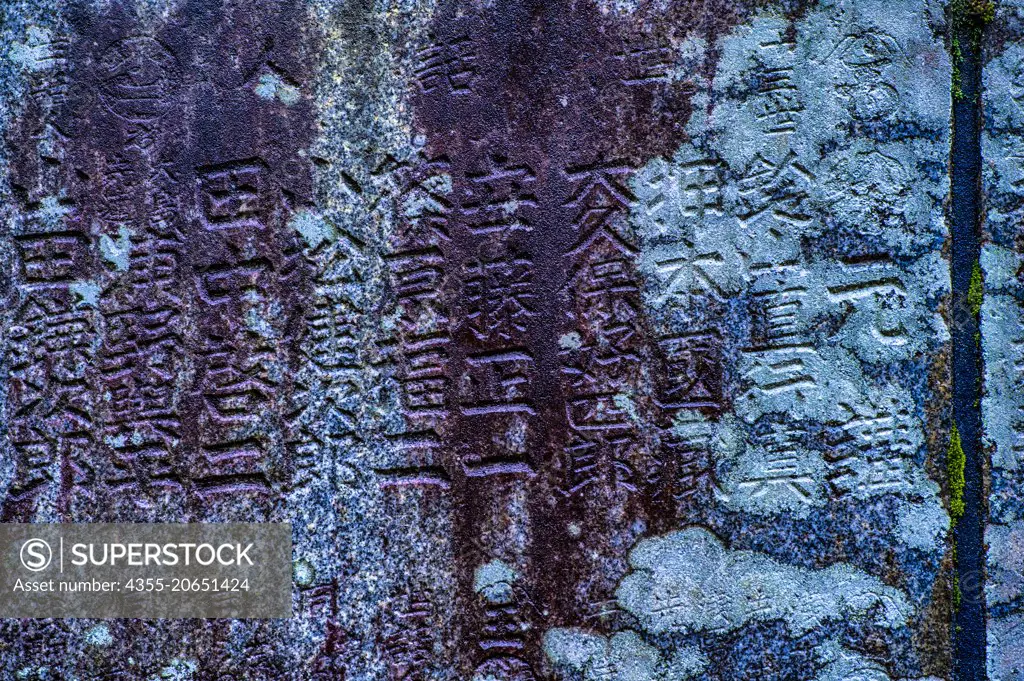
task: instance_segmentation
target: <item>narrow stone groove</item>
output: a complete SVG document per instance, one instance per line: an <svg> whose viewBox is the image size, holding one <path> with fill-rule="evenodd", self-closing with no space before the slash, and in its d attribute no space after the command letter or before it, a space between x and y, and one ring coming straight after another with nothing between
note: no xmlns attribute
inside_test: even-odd
<svg viewBox="0 0 1024 681"><path fill-rule="evenodd" d="M952 354L953 417L960 434L966 461L964 473L964 511L954 530L957 551L956 576L959 581L960 601L954 615L953 649L954 677L957 681L978 681L986 678L986 642L983 586L984 552L983 535L984 521L983 448L981 436L981 362L979 320L967 298L972 276L980 255L980 210L981 155L980 140L981 103L980 52L979 42L970 29L954 21L951 33L959 45L959 56L954 48L955 74L959 74L959 89L952 101L951 180L950 220L952 235L951 273L953 302L951 316Z"/></svg>

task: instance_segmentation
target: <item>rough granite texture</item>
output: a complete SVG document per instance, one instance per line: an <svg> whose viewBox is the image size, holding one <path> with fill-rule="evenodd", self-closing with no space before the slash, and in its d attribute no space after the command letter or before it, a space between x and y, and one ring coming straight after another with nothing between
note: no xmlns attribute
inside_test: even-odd
<svg viewBox="0 0 1024 681"><path fill-rule="evenodd" d="M987 559L986 603L988 611L988 678L992 681L1013 681L1024 678L1024 493L1024 424L1021 420L1024 396L1021 390L1021 372L1024 367L1024 289L1021 278L1024 261L1024 243L1020 227L1023 200L1021 162L1024 145L1024 4L1011 0L1000 7L999 32L985 50L982 146L983 160L983 189L985 194L984 241L981 257L985 295L981 310L984 393L982 403L986 445L991 461L989 488L989 523L986 529Z"/></svg>
<svg viewBox="0 0 1024 681"><path fill-rule="evenodd" d="M952 546L945 480L949 388L947 195L951 72L943 4L926 0L786 2L631 0L409 2L398 0L12 0L0 6L0 249L2 313L0 521L292 521L294 529L294 617L288 620L7 620L0 622L0 679L33 679L619 681L932 681L951 679ZM996 210L985 260L989 422L994 454L995 569L1021 561L1012 460L1014 342L1019 251ZM1016 101L993 101L990 145L1011 164L1015 148L1000 135L1023 121ZM993 647L1020 663L1024 640L1011 634L1016 583L1006 582L1007 616L994 620ZM1010 196L1018 185L993 170L999 189ZM1012 61L988 77L1021 77Z"/></svg>

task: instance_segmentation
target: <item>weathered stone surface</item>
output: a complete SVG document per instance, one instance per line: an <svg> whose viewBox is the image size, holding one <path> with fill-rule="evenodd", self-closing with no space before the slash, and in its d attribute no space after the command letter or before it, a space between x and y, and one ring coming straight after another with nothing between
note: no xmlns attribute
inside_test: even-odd
<svg viewBox="0 0 1024 681"><path fill-rule="evenodd" d="M1021 136L1024 126L1022 67L1024 56L1024 5L1009 1L1000 8L999 31L986 47L984 70L984 124L982 133L985 201L984 238L980 264L984 277L984 301L980 309L984 368L984 397L982 401L986 446L990 453L989 518L985 539L988 546L986 591L989 680L1006 681L1024 677L1024 612L1021 608L1024 589L1021 579L1024 569L1024 519L1021 489L1022 476L1020 411L1023 406L1020 390L1022 320L1024 313L1024 293L1019 276L1023 263L1020 237L1021 201L1020 170Z"/></svg>
<svg viewBox="0 0 1024 681"><path fill-rule="evenodd" d="M581 2L425 3L286 1L83 3L36 0L3 8L3 179L4 357L3 521L291 521L295 527L295 618L284 621L5 621L0 667L7 678L380 679L951 679L950 519L943 498L950 379L944 305L950 289L943 207L948 194L950 65L942 5L922 0L803 3Z"/></svg>

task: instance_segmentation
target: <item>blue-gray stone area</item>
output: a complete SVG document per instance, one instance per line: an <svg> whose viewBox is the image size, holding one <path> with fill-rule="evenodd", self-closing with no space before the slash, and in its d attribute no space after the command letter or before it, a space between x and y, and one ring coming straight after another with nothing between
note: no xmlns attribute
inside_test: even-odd
<svg viewBox="0 0 1024 681"><path fill-rule="evenodd" d="M1024 7L1015 1L1000 5L992 38L984 47L982 113L983 188L985 200L984 226L980 265L984 283L984 299L981 309L981 344L984 367L983 420L985 444L990 455L988 521L985 533L987 569L985 586L988 646L987 655L988 678L994 681L1006 681L1024 676L1024 505L1021 493L1024 477L1022 461L1021 402L1020 394L1022 365L1021 344L1024 315L1024 289L1019 278L1022 265L1020 231L1023 202L1020 187L1021 136L1024 131L1024 90L1020 81L1024 62Z"/></svg>
<svg viewBox="0 0 1024 681"><path fill-rule="evenodd" d="M707 113L690 120L692 139L674 157L654 160L633 183L641 209L630 216L645 243L640 258L652 324L664 335L697 329L719 338L726 375L722 412L697 424L680 416L676 431L702 434L715 462L716 482L714 510L696 510L711 540L728 546L728 571L744 591L740 554L756 562L778 560L783 582L800 585L789 596L818 603L817 581L850 569L857 578L830 584L828 592L863 588L853 618L827 606L808 616L819 622L811 636L790 619L787 636L802 642L792 656L810 655L821 679L854 674L844 664L871 678L908 678L945 671L920 654L922 638L943 648L949 604L940 597L949 521L941 501L938 466L945 432L941 356L948 338L940 311L949 289L948 266L940 255L947 236L941 208L946 191L947 93L934 85L948 82L947 60L937 37L942 22L925 7L899 5L883 26L866 2L816 9L791 25L765 11L721 41L721 58L707 95ZM724 604L715 613L734 628L750 620L774 620L786 601L762 567L737 613ZM618 601L639 617L642 633L662 631L643 617L677 594L692 593L667 577L645 586L653 598L627 605L626 592L636 571L619 586ZM705 574L666 548L660 567L667 572ZM724 674L740 651L734 648L708 660L705 674ZM682 615L669 626L681 631L717 631L708 619L689 622ZM862 646L870 630L894 653L872 658ZM690 527L663 540L685 553L697 530ZM693 596L679 612L701 612L700 600L729 599L700 580L714 595ZM761 81L766 70L777 75L785 95ZM765 589L765 612L750 613L760 589ZM898 582L871 583L869 575L900 575ZM875 609L872 597L896 610Z"/></svg>
<svg viewBox="0 0 1024 681"><path fill-rule="evenodd" d="M935 0L783 2L584 0L576 3L292 0L239 2L31 0L0 7L0 263L3 269L0 516L5 522L287 520L294 526L294 617L283 621L11 620L0 622L0 675L3 679L573 681L950 681L953 555L944 471L949 432L948 201L950 62L943 5ZM1016 101L995 102L990 115L991 193L983 331L991 371L984 405L993 451L990 668L1013 680L1020 653L1015 569L1024 543L1015 484L1017 334ZM1007 60L1005 79L1023 72Z"/></svg>

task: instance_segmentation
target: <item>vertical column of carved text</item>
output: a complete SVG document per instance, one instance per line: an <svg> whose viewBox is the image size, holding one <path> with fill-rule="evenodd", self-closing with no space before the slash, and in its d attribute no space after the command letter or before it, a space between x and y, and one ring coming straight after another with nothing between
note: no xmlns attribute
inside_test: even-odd
<svg viewBox="0 0 1024 681"><path fill-rule="evenodd" d="M473 602L467 605L474 624L469 630L476 647L470 658L477 676L530 678L534 653L530 648L535 624L529 610L532 589L528 580L525 550L530 533L528 513L522 506L529 484L537 471L541 425L538 410L537 312L538 300L534 279L536 255L531 248L541 188L528 151L518 146L508 152L493 140L477 148L463 149L462 174L456 178L459 218L454 226L460 287L460 317L453 323L464 374L456 389L459 410L456 450L465 480L467 523L474 543Z"/></svg>
<svg viewBox="0 0 1024 681"><path fill-rule="evenodd" d="M99 55L99 88L108 118L97 117L94 146L105 150L96 171L95 220L99 227L100 251L106 265L100 307L103 318L103 339L99 352L101 382L105 398L102 404L103 439L115 454L106 482L113 490L115 503L133 503L166 520L182 502L183 483L175 456L181 436L181 418L178 407L179 393L186 371L180 328L183 323L177 278L183 232L180 197L184 190L175 176L176 146L165 118L176 106L175 95L181 76L177 60L163 44L153 38L142 37L116 41ZM102 140L119 140L112 150Z"/></svg>
<svg viewBox="0 0 1024 681"><path fill-rule="evenodd" d="M629 223L611 214L599 237L622 252L623 278L616 290L619 300L608 308L616 312L602 315L607 328L597 333L597 346L624 352L597 359L611 380L611 367L619 364L626 371L612 380L630 393L629 408L634 430L627 438L634 453L627 459L614 450L607 470L620 472L602 476L627 490L643 486L647 510L653 522L670 519L681 504L689 508L707 502L713 479L701 412L711 413L721 407L721 341L715 327L716 309L709 298L683 334L671 329L664 320L679 317L680 311L669 307L646 305L641 293L643 278L639 272L640 244L634 219L639 212L649 219L669 202L684 214L673 216L673 221L701 219L702 214L720 209L718 164L703 159L685 165L681 176L672 178L671 199L655 188L654 196L643 191L660 180L634 182L635 168L621 175L619 188L609 181L603 184L611 203L629 201ZM637 89L658 93L676 90L692 94L697 88L692 71L680 80L683 64L698 57L681 53L667 37L643 33L626 35L623 48L612 57L621 86L628 92ZM628 346L607 334L621 335L630 326ZM648 443L640 446L641 429L646 431ZM635 364L638 357L641 361L646 370ZM597 207L610 202L598 199ZM627 311L631 320L627 323L623 313ZM667 262L669 270L679 264Z"/></svg>
<svg viewBox="0 0 1024 681"><path fill-rule="evenodd" d="M313 264L312 291L303 339L304 362L296 378L295 406L289 415L290 428L289 450L292 468L290 487L293 493L311 494L315 488L329 489L336 484L354 484L357 473L350 461L353 449L368 441L361 423L359 401L365 399L365 367L373 361L368 345L370 310L365 288L370 249L358 238L339 231L332 238L310 244L304 251L305 258ZM298 219L323 220L308 213Z"/></svg>
<svg viewBox="0 0 1024 681"><path fill-rule="evenodd" d="M279 248L283 219L277 179L270 166L257 156L218 162L197 167L199 214L194 239L206 249L195 266L198 292L196 380L197 400L196 445L190 473L197 498L204 506L231 498L231 512L245 513L245 499L262 508L269 508L279 489L284 432L280 417L283 410L281 385L286 381L287 351L284 342L284 296L293 268Z"/></svg>
<svg viewBox="0 0 1024 681"><path fill-rule="evenodd" d="M68 52L70 42L55 29L32 27L16 49L25 78L26 96L12 137L11 186L16 201L10 226L17 260L17 293L8 336L8 381L6 411L9 433L16 455L14 479L3 503L4 520L53 521L88 501L93 477L89 458L94 440L94 344L96 336L95 292L89 281L94 268L94 254L88 229L77 210L63 109L69 95Z"/></svg>
<svg viewBox="0 0 1024 681"><path fill-rule="evenodd" d="M415 243L431 240L424 222L435 217L432 197L444 195L441 163L420 165L411 148L404 101L409 55L393 53L392 36L416 34L419 8L405 12L338 12L331 2L301 2L300 13L319 27L311 77L291 81L312 102L316 134L308 152L313 164L312 200L291 214L286 231L299 233L311 284L301 291L302 321L301 354L291 359L295 386L288 412L289 483L284 500L293 528L296 583L293 618L287 626L294 678L316 680L347 678L399 679L436 678L435 652L445 636L432 595L421 597L410 584L450 582L433 574L439 565L447 563L445 515L434 506L449 480L440 464L443 392L429 383L438 376L408 366L406 355L422 370L431 361L427 351L417 355L417 343L446 335L443 312L434 315L439 300L432 277L433 257L420 253ZM434 399L434 407L418 408Z"/></svg>
<svg viewBox="0 0 1024 681"><path fill-rule="evenodd" d="M338 228L330 237L308 239L303 257L312 264L312 287L305 324L301 364L295 375L295 390L288 416L288 447L290 475L286 497L297 555L294 600L296 617L291 624L295 637L314 627L324 635L312 660L298 672L311 681L329 681L345 673L347 631L343 627L338 574L349 568L338 563L347 546L341 537L342 500L365 492L358 462L375 433L364 417L368 404L372 408L372 381L367 375L374 359L371 340L373 329L367 270L373 251L366 243ZM304 210L296 220L328 221L315 210Z"/></svg>
<svg viewBox="0 0 1024 681"><path fill-rule="evenodd" d="M809 424L797 413L789 413L775 405L787 405L819 387L814 373L818 359L808 326L808 284L799 247L802 232L811 222L807 204L812 175L791 149L805 106L795 76L797 41L779 21L764 32L751 54L752 70L761 79L746 98L761 135L756 155L745 165L738 180L738 201L732 210L740 236L750 240L740 247L747 264L746 294L751 333L743 350L743 390L737 399L741 413L750 408L751 442L763 456L736 478L735 491L752 505L764 502L799 507L811 503L817 485L800 455ZM761 413L778 411L758 423Z"/></svg>
<svg viewBox="0 0 1024 681"><path fill-rule="evenodd" d="M852 506L869 497L909 492L923 477L911 469L914 448L910 409L895 389L873 389L855 379L848 384L834 379L835 369L854 358L861 365L879 361L906 368L908 329L912 324L933 322L924 303L914 309L901 266L891 253L904 247L908 254L932 257L930 235L915 219L933 230L931 184L922 178L918 201L927 207L918 217L899 204L910 193L904 146L888 143L873 130L890 125L896 95L888 80L909 62L892 36L861 28L837 27L836 34L814 51L788 37L785 27L760 42L754 62L779 87L755 90L749 102L767 141L745 168L739 181L738 227L752 238L747 253L751 283L748 294L750 334L743 377L747 387L738 397L738 408L753 426L751 441L762 460L735 478L736 499L751 508L778 505L798 510L832 501ZM817 164L806 150L818 127L831 116L850 121L854 133L836 135L836 162ZM830 64L825 83L836 95L826 110L803 117L806 106L823 107L819 101L810 99L797 84L806 81L815 59ZM830 251L801 249L801 241L826 225L844 234ZM816 421L829 424L820 465L806 454ZM838 409L830 412L800 404L809 396L825 397L825 381ZM829 316L837 320L825 344L813 327ZM790 417L783 421L770 416L784 406ZM885 204L884 215L867 208L868 203ZM907 309L912 323L899 319Z"/></svg>
<svg viewBox="0 0 1024 681"><path fill-rule="evenodd" d="M459 452L464 474L471 478L484 478L495 475L533 475L536 466L526 451L536 413L532 386L536 370L534 352L529 343L530 321L537 311L533 280L534 264L523 237L534 229L531 213L537 207L536 174L528 164L498 153L483 159L479 168L465 172L460 205L459 242L462 315L456 326L461 348L465 348L464 373L457 390L462 429L468 440Z"/></svg>
<svg viewBox="0 0 1024 681"><path fill-rule="evenodd" d="M838 267L825 283L824 308L848 318L839 328L840 346L848 348L864 363L882 360L911 373L914 344L940 354L947 340L932 301L949 283L941 272L947 266L933 240L947 238L940 217L945 196L945 178L932 172L929 164L945 163L946 118L937 111L915 109L914 98L902 81L920 80L923 94L945 96L942 87L925 76L907 79L906 72L927 61L912 50L931 51L936 47L899 36L899 31L864 21L847 27L827 45L834 74L829 84L844 115L859 134L851 134L840 147L852 171L825 164L814 179L827 187L827 210L834 222L858 237L837 250ZM922 426L911 405L912 398L922 407L930 398L893 383L887 394L867 389L856 401L839 402L840 412L832 417L837 425L828 436L825 460L829 499L851 504L892 496L939 511L924 470L915 461ZM900 128L906 120L916 120L922 131L904 141L892 142L881 131ZM932 331L915 338L914 327L930 326ZM865 327L856 341L858 316ZM902 30L921 30L923 26L910 24ZM914 214L913 203L923 206L922 213Z"/></svg>
<svg viewBox="0 0 1024 681"><path fill-rule="evenodd" d="M632 170L626 163L604 162L565 169L573 191L565 205L572 211L573 249L565 255L568 272L565 288L569 332L561 337L561 370L565 384L567 426L569 430L563 461L563 491L571 496L595 485L602 494L617 493L628 497L639 490L650 471L643 466L645 448L637 411L641 407L644 378L642 368L647 352L643 335L641 302L635 263L638 247L626 217L630 205L635 199L626 183Z"/></svg>
<svg viewBox="0 0 1024 681"><path fill-rule="evenodd" d="M387 434L398 455L394 464L378 469L383 489L413 485L447 491L451 483L440 446L449 415L448 394L452 382L449 367L451 338L449 304L444 295L449 276L449 202L445 186L449 181L447 160L439 158L425 161L415 168L392 168L397 184L396 201L397 224L387 259L392 288L398 305L397 332L393 349L403 421L401 431Z"/></svg>
<svg viewBox="0 0 1024 681"><path fill-rule="evenodd" d="M659 412L659 445L647 477L654 500L692 519L709 507L714 486L714 465L709 446L710 429L706 420L715 418L723 407L723 369L721 320L725 313L725 294L716 277L724 256L714 249L679 248L691 241L694 227L723 217L723 193L725 165L716 158L695 153L674 166L657 160L651 173L644 173L638 183L638 220L654 226L645 236L645 247L656 253L653 264L654 283L651 306L662 370L657 397Z"/></svg>
<svg viewBox="0 0 1024 681"><path fill-rule="evenodd" d="M446 673L440 665L438 651L446 647L446 625L452 596L439 587L440 582L451 580L451 464L443 446L450 418L451 358L450 304L445 293L450 283L450 169L447 159L416 156L410 164L390 162L374 173L388 180L394 229L386 258L392 292L397 306L394 329L384 353L394 370L398 389L398 418L379 429L387 442L385 460L379 462L376 471L383 496L382 507L393 526L389 540L396 558L387 561L390 580L387 604L378 617L388 680L438 679Z"/></svg>
<svg viewBox="0 0 1024 681"><path fill-rule="evenodd" d="M641 246L629 217L638 202L631 185L638 159L647 156L643 148L662 143L655 120L684 115L680 93L688 97L692 90L689 80L677 81L674 75L679 55L661 27L640 31L628 22L615 27L601 66L600 103L606 120L588 121L581 131L586 141L582 146L571 134L560 140L557 163L560 189L550 209L557 215L550 228L559 236L551 249L560 291L555 327L560 398L554 472L559 501L556 528L566 519L572 550L560 556L558 568L573 582L572 597L543 606L583 614L615 629L620 611L613 597L617 583L628 568L622 547L632 545L639 533L652 530L661 514L655 507L658 474L655 456L658 424L657 388L663 374L642 293L642 279L637 265ZM623 128L637 125L645 131L643 136L623 135Z"/></svg>

